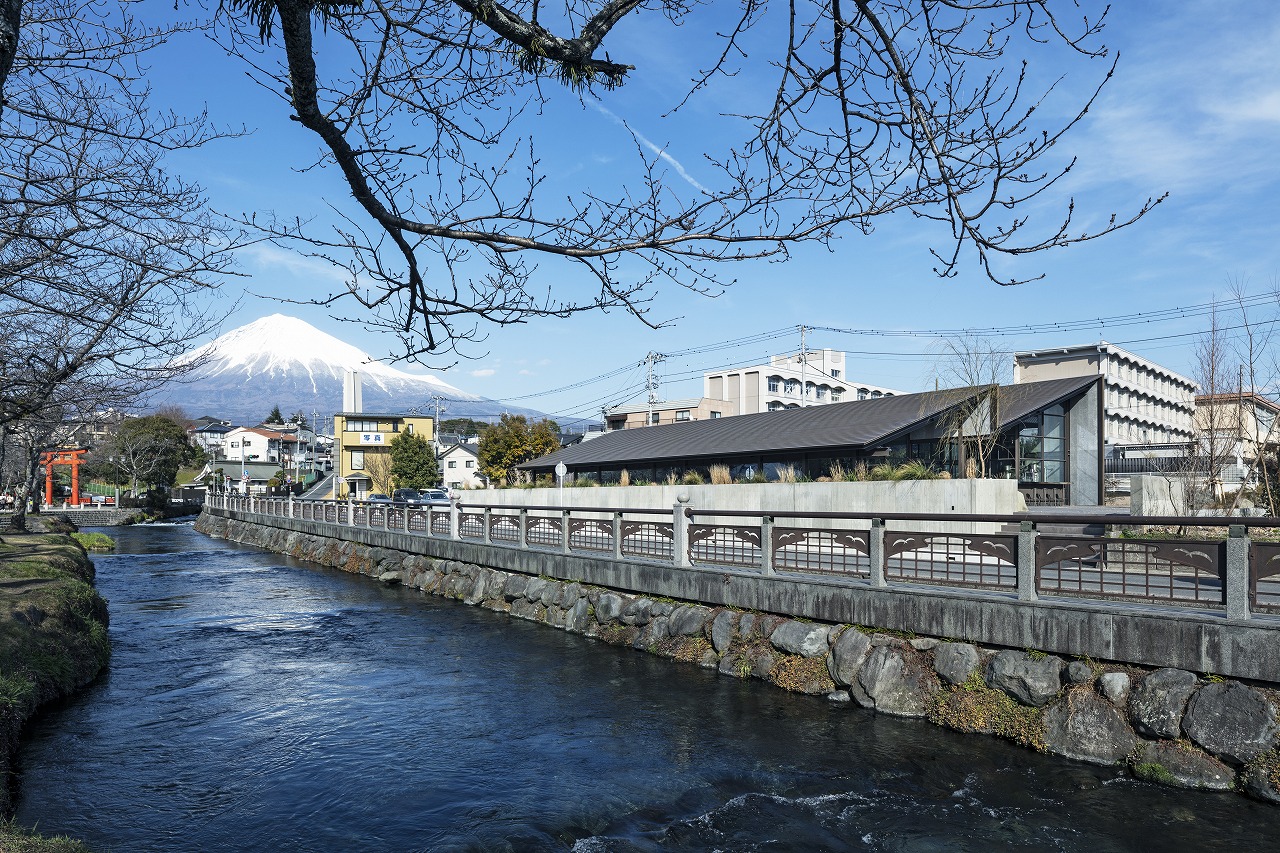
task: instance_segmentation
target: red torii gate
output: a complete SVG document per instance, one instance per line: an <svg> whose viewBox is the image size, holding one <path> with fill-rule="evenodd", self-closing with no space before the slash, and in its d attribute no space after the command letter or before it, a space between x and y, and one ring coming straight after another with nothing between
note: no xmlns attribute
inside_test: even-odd
<svg viewBox="0 0 1280 853"><path fill-rule="evenodd" d="M41 452L39 462L45 469L45 506L53 505L53 466L58 465L70 465L72 470L72 492L67 504L77 507L80 503L79 469L88 450L80 447L80 449L59 449Z"/></svg>

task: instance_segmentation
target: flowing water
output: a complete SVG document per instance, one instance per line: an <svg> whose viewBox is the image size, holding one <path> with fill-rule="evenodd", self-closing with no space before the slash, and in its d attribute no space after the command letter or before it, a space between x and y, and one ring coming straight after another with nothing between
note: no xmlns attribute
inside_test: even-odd
<svg viewBox="0 0 1280 853"><path fill-rule="evenodd" d="M88 690L38 718L22 752L17 821L46 833L68 833L100 851L446 851L456 850L721 851L1255 850L1280 849L1280 809L1235 796L1182 792L1124 778L1108 770L1046 757L982 736L965 736L735 679L340 572L202 536L186 525L107 529L120 542L117 555L97 557L99 590L110 600L114 653L109 672Z"/></svg>

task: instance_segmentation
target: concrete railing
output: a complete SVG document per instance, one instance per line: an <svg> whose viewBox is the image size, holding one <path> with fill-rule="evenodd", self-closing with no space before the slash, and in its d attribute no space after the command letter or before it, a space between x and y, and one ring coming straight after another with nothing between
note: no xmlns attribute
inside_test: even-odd
<svg viewBox="0 0 1280 853"><path fill-rule="evenodd" d="M1280 528L1280 519L1081 516L972 515L961 513L828 513L694 508L680 501L670 508L462 505L424 507L352 501L314 501L211 495L209 506L256 514L510 548L696 568L723 567L767 578L809 576L883 589L908 587L981 591L1025 602L1087 600L1157 605L1172 617L1193 610L1237 621L1280 614L1280 544L1250 539L1249 530ZM1127 534L1107 536L1065 535L1036 529L1061 524L1217 528L1225 537L1202 539ZM1010 532L971 533L974 525Z"/></svg>

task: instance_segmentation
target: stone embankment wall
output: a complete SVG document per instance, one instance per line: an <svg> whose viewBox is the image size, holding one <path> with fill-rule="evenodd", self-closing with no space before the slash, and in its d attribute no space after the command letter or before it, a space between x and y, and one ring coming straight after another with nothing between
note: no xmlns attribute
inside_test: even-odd
<svg viewBox="0 0 1280 853"><path fill-rule="evenodd" d="M1144 779L1177 787L1237 791L1280 804L1280 755L1277 751L1279 694L1271 688L1174 669L1151 670L1084 659L1070 660L1036 651L988 648L966 642L876 630L874 626L820 623L777 615L652 597L276 528L205 514L196 525L202 532L413 588L601 640L709 668L731 677L760 679L778 687L898 716L922 718L958 731L1004 737L1031 748L1077 760L1124 769Z"/></svg>

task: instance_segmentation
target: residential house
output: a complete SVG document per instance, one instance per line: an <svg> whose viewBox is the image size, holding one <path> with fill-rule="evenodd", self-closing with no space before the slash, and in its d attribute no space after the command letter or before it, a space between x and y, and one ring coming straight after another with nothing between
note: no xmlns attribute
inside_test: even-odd
<svg viewBox="0 0 1280 853"><path fill-rule="evenodd" d="M235 427L225 434L225 460L236 461L274 463L278 468L293 464L297 441L295 437L278 431L261 427Z"/></svg>
<svg viewBox="0 0 1280 853"><path fill-rule="evenodd" d="M190 443L203 449L210 458L215 459L227 458L227 435L235 428L229 424L219 421L196 426L188 430L188 439Z"/></svg>
<svg viewBox="0 0 1280 853"><path fill-rule="evenodd" d="M390 443L400 433L418 434L429 441L434 441L434 420L430 415L345 412L334 415L335 497L341 499L349 496L360 498L371 492L389 491Z"/></svg>
<svg viewBox="0 0 1280 853"><path fill-rule="evenodd" d="M477 444L458 443L447 446L439 455L438 460L444 486L450 489L479 489L488 487L488 480L479 471Z"/></svg>
<svg viewBox="0 0 1280 853"><path fill-rule="evenodd" d="M1102 381L1098 376L1080 376L1039 382L894 395L805 408L653 426L642 430L618 430L517 466L533 475L550 475L558 463L564 462L572 478L617 484L624 469L632 481L664 482L693 470L708 480L711 465L725 465L734 479L781 479L786 469L811 478L828 477L837 466L851 472L860 464L917 460L959 476L966 472L965 449L978 435L988 440L990 476L1016 478L1030 505L1098 505L1102 500Z"/></svg>
<svg viewBox="0 0 1280 853"><path fill-rule="evenodd" d="M897 395L903 392L856 380L847 374L847 358L844 352L827 349L818 351L771 357L769 364L704 373L704 398L733 405L737 415L742 415Z"/></svg>

